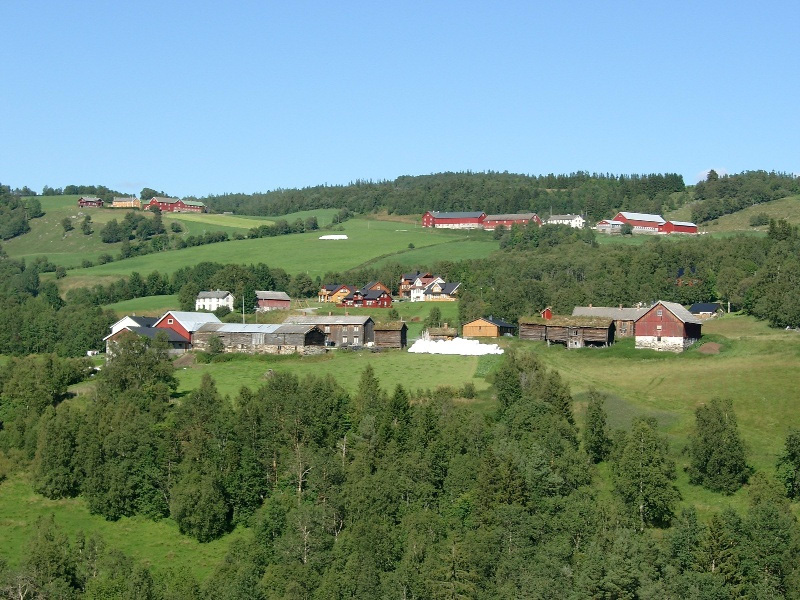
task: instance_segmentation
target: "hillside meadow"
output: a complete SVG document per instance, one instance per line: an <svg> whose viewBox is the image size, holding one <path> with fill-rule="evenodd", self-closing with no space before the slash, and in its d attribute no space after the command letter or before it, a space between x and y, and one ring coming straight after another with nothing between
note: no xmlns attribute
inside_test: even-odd
<svg viewBox="0 0 800 600"><path fill-rule="evenodd" d="M207 261L238 264L265 263L272 267L280 267L292 274L304 272L313 277L322 276L329 271L342 271L368 265L380 259L398 258L403 254L417 248L441 246L441 259L449 259L449 242L459 242L468 238L469 232L409 228L395 222L353 219L344 223L333 232L325 230L307 233L254 239L237 240L145 255L87 268L69 270L66 278L59 280L59 288L63 291L76 287L93 285L104 280L126 276L135 271L145 274L155 270L169 274L180 268ZM320 240L319 237L328 233L347 234L348 240ZM498 248L497 242L481 244L482 251L487 255Z"/></svg>
<svg viewBox="0 0 800 600"><path fill-rule="evenodd" d="M29 260L45 256L52 262L69 268L80 266L83 260L96 261L101 254L118 255L122 242L108 244L101 241L100 230L112 219L122 220L128 212L141 212L134 209L122 209L78 207L77 202L80 196L74 195L59 196L38 196L45 216L30 221L31 231L3 243L3 247L11 257ZM262 225L269 225L279 218L290 222L316 215L320 227L331 223L338 211L333 208L297 212L279 217L264 217L201 213L163 213L162 218L168 232L173 221L182 227L182 236L199 235L209 232L223 231L231 235L246 234L249 229ZM86 236L80 229L80 224L86 215L91 216L93 233ZM61 224L64 218L69 218L73 224L74 230L65 232Z"/></svg>

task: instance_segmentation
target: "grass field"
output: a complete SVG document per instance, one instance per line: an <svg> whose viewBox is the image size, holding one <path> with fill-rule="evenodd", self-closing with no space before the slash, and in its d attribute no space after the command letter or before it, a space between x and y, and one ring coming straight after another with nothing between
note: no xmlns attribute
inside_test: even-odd
<svg viewBox="0 0 800 600"><path fill-rule="evenodd" d="M150 316L160 316L169 310L176 310L179 306L178 295L159 295L157 296L150 296L123 301L107 305L103 308L115 311L121 317L127 315Z"/></svg>
<svg viewBox="0 0 800 600"><path fill-rule="evenodd" d="M49 500L34 493L28 480L23 474L15 474L0 485L0 559L6 560L12 567L17 565L32 533L35 522L39 516L54 515L55 520L73 540L78 531L88 536L93 533L99 534L110 547L117 549L157 571L171 568L188 571L200 580L208 576L224 557L231 543L242 538L245 532L242 528L220 539L207 543L200 543L189 537L180 534L176 523L169 518L156 522L141 517L123 518L115 522L107 521L102 517L90 514L83 499Z"/></svg>
<svg viewBox="0 0 800 600"><path fill-rule="evenodd" d="M50 261L66 267L77 267L85 259L94 261L102 254L118 255L122 243L105 244L101 241L99 231L112 219L122 220L127 212L140 212L133 209L84 208L77 206L78 196L38 196L45 214L42 218L30 220L31 231L3 243L3 247L11 257L30 259L46 255ZM278 217L263 217L197 213L163 213L163 221L168 229L172 222L178 222L183 230L182 235L201 235L207 232L223 231L231 235L246 233L250 228L263 224L270 224L279 218L292 222L299 218L303 220L312 215L317 217L320 226L332 223L337 209L321 209L294 213ZM85 236L78 227L85 215L91 215L94 233ZM65 233L61 224L64 218L72 219L74 230Z"/></svg>
<svg viewBox="0 0 800 600"><path fill-rule="evenodd" d="M155 270L169 274L181 267L194 265L204 261L243 264L262 262L274 267L281 267L291 274L306 272L313 277L334 270L342 271L368 264L375 260L407 251L410 243L419 248L444 244L448 242L464 240L469 234L463 232L404 227L393 222L353 219L342 224L343 232L350 237L346 240L318 240L326 231L266 238L238 240L141 256L84 269L69 270L67 277L57 282L62 291L79 286L94 285L100 278L112 276L127 276L132 270L145 274ZM497 247L497 242L485 243L481 246L487 255ZM449 245L442 248L442 259L448 258Z"/></svg>
<svg viewBox="0 0 800 600"><path fill-rule="evenodd" d="M746 496L742 491L730 499L690 485L682 468L689 463L685 451L694 421L694 412L697 406L715 397L732 399L742 436L749 448L749 462L758 469L772 474L789 427L800 427L800 415L796 409L796 391L800 386L800 334L793 331L774 330L750 317L732 315L706 322L703 329L704 340L722 344L721 353L707 356L694 348L681 354L634 350L632 341L626 340L607 349L566 350L562 347L534 344L533 350L547 365L557 369L569 384L577 401L578 423L582 422L585 393L591 386L609 395L607 406L610 426L626 427L634 416L655 416L670 439L672 452L679 469L679 486L686 502L696 504L700 511L729 504L740 509ZM530 344L515 342L516 346L530 348Z"/></svg>
<svg viewBox="0 0 800 600"><path fill-rule="evenodd" d="M794 225L800 225L800 196L792 196L785 198L752 206L740 211L715 219L704 226L709 232L726 231L766 231L769 226L750 227L750 218L764 212L768 217L776 220L783 219Z"/></svg>
<svg viewBox="0 0 800 600"><path fill-rule="evenodd" d="M375 353L367 351L352 352L336 350L320 356L296 357L247 357L227 362L196 365L178 370L179 393L186 393L198 387L203 375L207 372L214 378L220 391L225 394L236 395L242 386L255 389L265 383L265 375L268 370L292 372L302 377L308 375L333 375L342 386L352 393L356 391L361 374L367 364L371 364L384 389L391 393L399 382L411 390L434 388L438 385L446 385L460 388L467 382L471 381L479 392L487 390L489 385L483 376L477 376L479 357L469 357L413 354L400 349Z"/></svg>

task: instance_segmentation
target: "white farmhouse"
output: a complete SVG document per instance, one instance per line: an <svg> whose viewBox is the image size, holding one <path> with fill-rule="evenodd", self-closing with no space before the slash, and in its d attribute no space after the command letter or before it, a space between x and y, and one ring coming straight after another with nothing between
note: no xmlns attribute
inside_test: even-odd
<svg viewBox="0 0 800 600"><path fill-rule="evenodd" d="M568 225L571 227L580 229L584 227L585 223L585 219L581 215L568 214L564 215L552 215L547 219L546 223L551 225L554 224L559 224Z"/></svg>
<svg viewBox="0 0 800 600"><path fill-rule="evenodd" d="M220 290L214 291L202 291L196 296L195 310L201 310L214 311L223 306L232 311L234 303L234 296L228 291Z"/></svg>

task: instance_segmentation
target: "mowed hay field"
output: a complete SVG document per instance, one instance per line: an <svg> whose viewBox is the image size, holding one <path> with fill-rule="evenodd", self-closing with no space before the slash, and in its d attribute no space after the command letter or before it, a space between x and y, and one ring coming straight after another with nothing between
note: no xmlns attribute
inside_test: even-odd
<svg viewBox="0 0 800 600"><path fill-rule="evenodd" d="M84 269L70 270L66 278L59 280L59 287L64 290L79 286L94 285L97 281L110 276L126 276L135 270L143 275L155 270L169 274L184 266L190 266L206 261L241 264L265 263L272 267L280 267L292 274L304 272L313 277L322 276L329 271L342 271L370 264L376 260L399 256L410 251L409 244L417 248L440 245L441 259L448 259L448 243L463 241L469 234L462 231L450 231L405 227L394 222L353 219L342 224L342 231L321 230L315 232L254 239L237 240L145 255ZM319 237L331 233L348 235L348 240L320 240ZM498 248L498 243L481 243L482 252L487 255Z"/></svg>

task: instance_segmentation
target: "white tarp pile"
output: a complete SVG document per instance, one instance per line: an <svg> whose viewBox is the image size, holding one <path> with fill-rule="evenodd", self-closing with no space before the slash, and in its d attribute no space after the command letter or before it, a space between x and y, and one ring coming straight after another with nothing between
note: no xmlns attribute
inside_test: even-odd
<svg viewBox="0 0 800 600"><path fill-rule="evenodd" d="M457 355L472 355L503 354L504 350L500 348L497 344L483 344L476 340L459 338L451 340L438 340L418 339L408 350L408 352L419 353Z"/></svg>

